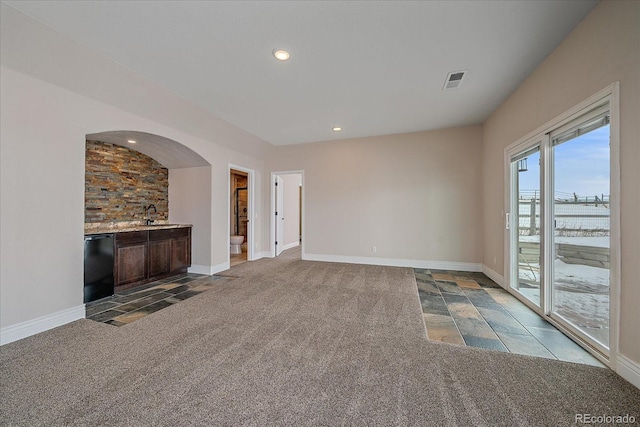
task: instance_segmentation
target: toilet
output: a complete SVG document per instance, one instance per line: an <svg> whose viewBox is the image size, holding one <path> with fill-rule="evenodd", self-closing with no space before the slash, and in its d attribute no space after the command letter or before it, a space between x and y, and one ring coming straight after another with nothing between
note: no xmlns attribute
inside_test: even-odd
<svg viewBox="0 0 640 427"><path fill-rule="evenodd" d="M233 254L241 254L242 252L241 246L244 240L244 236L240 236L234 235L230 237L230 253Z"/></svg>

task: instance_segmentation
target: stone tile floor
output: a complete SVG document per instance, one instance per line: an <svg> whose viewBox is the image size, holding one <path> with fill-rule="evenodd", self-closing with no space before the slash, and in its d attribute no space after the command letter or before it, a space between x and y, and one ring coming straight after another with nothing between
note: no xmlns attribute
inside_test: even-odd
<svg viewBox="0 0 640 427"><path fill-rule="evenodd" d="M428 337L430 340L475 347L586 364L603 367L600 362L545 320L482 273L420 269L414 269L421 304Z"/></svg>
<svg viewBox="0 0 640 427"><path fill-rule="evenodd" d="M212 287L233 279L233 277L215 275L211 276L189 273L176 276L156 281L120 292L110 297L105 298L86 304L86 317L92 320L118 326L122 326L133 322L145 316L211 289Z"/></svg>

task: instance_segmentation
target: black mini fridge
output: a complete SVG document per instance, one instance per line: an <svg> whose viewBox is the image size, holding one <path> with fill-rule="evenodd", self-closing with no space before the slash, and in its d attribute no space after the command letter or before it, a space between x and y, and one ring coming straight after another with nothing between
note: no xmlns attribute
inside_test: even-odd
<svg viewBox="0 0 640 427"><path fill-rule="evenodd" d="M84 239L84 302L86 303L110 296L114 294L114 234L96 234L94 235L86 235Z"/></svg>

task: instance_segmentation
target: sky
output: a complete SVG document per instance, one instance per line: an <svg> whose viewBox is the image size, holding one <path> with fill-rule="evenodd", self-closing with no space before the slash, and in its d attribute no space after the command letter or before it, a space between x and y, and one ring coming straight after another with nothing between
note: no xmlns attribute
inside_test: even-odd
<svg viewBox="0 0 640 427"><path fill-rule="evenodd" d="M555 165L555 193L565 193L569 195L575 192L580 197L610 194L609 185L610 168L609 139L609 124L554 147ZM520 191L539 190L540 186L539 180L540 172L539 166L540 152L528 157L527 163L528 171L519 173Z"/></svg>

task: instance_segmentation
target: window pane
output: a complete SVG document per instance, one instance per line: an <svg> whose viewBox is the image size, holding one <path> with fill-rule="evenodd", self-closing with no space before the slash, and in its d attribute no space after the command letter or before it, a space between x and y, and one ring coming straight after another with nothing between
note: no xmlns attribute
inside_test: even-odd
<svg viewBox="0 0 640 427"><path fill-rule="evenodd" d="M610 206L609 202L610 174L609 125L605 125L554 146L553 151L554 163L554 253L552 295L552 312L584 334L608 349L609 343L609 298L610 276L609 266Z"/></svg>
<svg viewBox="0 0 640 427"><path fill-rule="evenodd" d="M519 293L539 307L541 303L541 294L540 290L541 278L540 221L541 216L540 191L540 145L527 150L523 154L512 157L512 184L515 189L514 194L517 198L516 205L512 208L515 214L514 223L518 225L512 231L517 234L514 238L517 245L514 260L517 266L516 278L511 284Z"/></svg>

